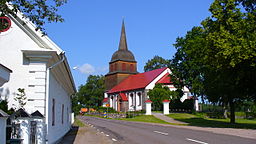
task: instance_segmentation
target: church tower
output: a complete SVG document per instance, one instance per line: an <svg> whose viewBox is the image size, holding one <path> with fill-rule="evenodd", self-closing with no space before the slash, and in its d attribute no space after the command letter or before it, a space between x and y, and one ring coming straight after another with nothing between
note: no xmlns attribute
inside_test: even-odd
<svg viewBox="0 0 256 144"><path fill-rule="evenodd" d="M131 51L128 50L126 38L125 28L124 21L122 23L121 35L120 39L119 46L118 50L113 54L110 62L109 63L109 71L105 76L105 83L107 92L109 90L118 84L123 80L129 76L138 73L137 70L137 63L135 60L134 56Z"/></svg>

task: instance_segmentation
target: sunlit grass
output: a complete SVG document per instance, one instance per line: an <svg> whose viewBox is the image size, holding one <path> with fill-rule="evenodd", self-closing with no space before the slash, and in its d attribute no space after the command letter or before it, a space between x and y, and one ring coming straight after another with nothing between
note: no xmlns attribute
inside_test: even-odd
<svg viewBox="0 0 256 144"><path fill-rule="evenodd" d="M121 118L117 120L135 121L141 122L156 123L165 124L169 124L169 123L155 117L151 115L138 115L140 116L136 116L132 118Z"/></svg>
<svg viewBox="0 0 256 144"><path fill-rule="evenodd" d="M238 119L236 119L236 123L234 124L229 123L230 121L230 119L221 119L205 118L200 116L192 115L194 114L180 113L171 113L173 114L169 114L168 116L176 120L188 123L188 125L192 126L209 127L226 128L235 128L252 129L256 129L256 120Z"/></svg>
<svg viewBox="0 0 256 144"><path fill-rule="evenodd" d="M84 123L79 120L80 119L75 118L75 120L73 124L73 126L84 127L86 125Z"/></svg>

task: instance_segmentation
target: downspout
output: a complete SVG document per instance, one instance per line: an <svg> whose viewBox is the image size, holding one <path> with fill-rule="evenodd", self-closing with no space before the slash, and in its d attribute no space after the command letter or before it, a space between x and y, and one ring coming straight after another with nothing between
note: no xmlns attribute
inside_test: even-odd
<svg viewBox="0 0 256 144"><path fill-rule="evenodd" d="M45 98L45 102L44 106L45 104L44 113L45 119L45 123L48 124L48 126L46 126L46 143L48 143L48 131L49 122L48 118L49 118L48 114L50 113L48 113L49 109L48 111L49 105L48 106L49 102L49 92L50 84L49 86L50 82L50 70L54 68L56 66L60 64L65 60L65 55L64 57L65 51L63 51L59 54L62 56L62 59L59 61L50 66L51 67L46 68L46 87Z"/></svg>

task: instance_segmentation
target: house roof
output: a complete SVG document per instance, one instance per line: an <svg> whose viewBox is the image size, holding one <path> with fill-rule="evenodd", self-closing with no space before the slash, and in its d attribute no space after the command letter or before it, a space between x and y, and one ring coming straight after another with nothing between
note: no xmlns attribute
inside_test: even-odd
<svg viewBox="0 0 256 144"><path fill-rule="evenodd" d="M37 109L35 112L30 115L33 117L44 118L44 117Z"/></svg>
<svg viewBox="0 0 256 144"><path fill-rule="evenodd" d="M104 98L102 102L105 103L109 102L108 101L108 98Z"/></svg>
<svg viewBox="0 0 256 144"><path fill-rule="evenodd" d="M167 69L166 67L164 68L162 68L146 72L137 74L136 75L132 75L127 78L117 85L111 89L108 93L113 93L125 91L131 90L144 88L158 76L165 70Z"/></svg>
<svg viewBox="0 0 256 144"><path fill-rule="evenodd" d="M172 83L170 78L172 77L168 76L171 74L167 73L162 77L162 78L157 81L157 83L164 84L171 84Z"/></svg>
<svg viewBox="0 0 256 144"><path fill-rule="evenodd" d="M122 101L128 101L128 100L125 94L123 93L118 94L120 95Z"/></svg>
<svg viewBox="0 0 256 144"><path fill-rule="evenodd" d="M2 110L0 108L0 117L8 117L9 115Z"/></svg>

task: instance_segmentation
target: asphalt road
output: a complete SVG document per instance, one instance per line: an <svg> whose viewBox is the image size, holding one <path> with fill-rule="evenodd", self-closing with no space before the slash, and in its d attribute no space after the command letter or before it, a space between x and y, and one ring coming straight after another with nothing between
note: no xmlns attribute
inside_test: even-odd
<svg viewBox="0 0 256 144"><path fill-rule="evenodd" d="M92 127L95 127L97 130L102 132L116 143L127 144L256 144L256 139L248 139L240 137L233 136L220 134L216 134L211 132L192 130L191 129L177 128L170 126L164 126L142 123L114 120L97 118L93 117L84 116L79 118L79 119L88 124Z"/></svg>

